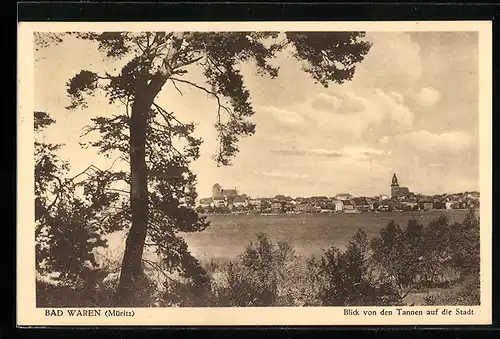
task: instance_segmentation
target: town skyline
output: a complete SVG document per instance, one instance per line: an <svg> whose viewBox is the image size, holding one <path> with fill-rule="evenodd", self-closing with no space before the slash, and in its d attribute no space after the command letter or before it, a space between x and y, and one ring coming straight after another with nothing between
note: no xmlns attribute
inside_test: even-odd
<svg viewBox="0 0 500 339"><path fill-rule="evenodd" d="M368 195L364 194L354 194L348 191L337 192L333 194L307 194L299 196L290 195L283 192L277 192L276 194L272 194L268 196L258 196L249 194L245 191L238 189L237 185L230 185L224 186L217 182L213 186L219 185L224 189L234 190L237 195L243 195L253 199L272 199L278 196L292 197L293 199L298 198L306 198L325 197L332 198L340 196L348 195L354 197L380 197L385 196L391 199L391 186L389 185L389 189L385 192L381 192L377 194ZM469 190L449 192L431 192L425 193L411 190L410 187L404 187L410 189L410 194L417 196L425 196L430 197L434 196L451 195L456 195L470 193L480 193L480 190ZM213 191L211 193L205 196L198 195L198 201L201 200L213 197Z"/></svg>
<svg viewBox="0 0 500 339"><path fill-rule="evenodd" d="M479 192L464 192L452 194L430 195L424 195L413 192L407 187L399 185L397 177L394 172L391 182L391 192L390 196L382 194L375 196L354 196L348 193L341 193L334 196L311 196L293 197L280 194L273 197L252 197L243 192L239 192L234 188L225 188L217 183L213 185L211 198L200 198L197 203L197 212L204 214L263 214L304 213L349 213L407 211L423 211L448 209L479 209Z"/></svg>

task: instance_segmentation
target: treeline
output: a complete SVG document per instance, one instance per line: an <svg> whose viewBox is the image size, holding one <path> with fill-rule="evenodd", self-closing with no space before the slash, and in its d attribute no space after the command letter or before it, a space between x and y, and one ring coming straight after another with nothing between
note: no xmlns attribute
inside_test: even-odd
<svg viewBox="0 0 500 339"><path fill-rule="evenodd" d="M398 225L391 222L383 228L378 236L370 240L363 230L359 230L344 249L333 246L324 250L322 256L305 258L298 255L288 242L272 242L266 234L258 234L255 242L251 242L237 259L224 261L209 260L201 263L206 273L194 279L179 279L161 274L159 267L153 268L136 298L136 306L169 306L192 307L215 306L221 307L270 306L370 306L408 305L408 297L415 293L425 293L431 289L439 289L440 293L434 294L430 293L422 300L422 304L461 305L478 305L480 301L479 276L480 264L479 219L471 209L462 222L454 222L443 215L424 226L413 220L409 220L407 225ZM112 279L90 287L78 290L53 286L39 281L37 295L39 306L113 306L112 296L115 283Z"/></svg>

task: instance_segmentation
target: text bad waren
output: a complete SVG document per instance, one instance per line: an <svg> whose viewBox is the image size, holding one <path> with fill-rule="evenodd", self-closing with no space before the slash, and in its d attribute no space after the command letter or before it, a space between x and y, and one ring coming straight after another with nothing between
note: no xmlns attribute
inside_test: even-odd
<svg viewBox="0 0 500 339"><path fill-rule="evenodd" d="M108 317L133 317L136 313L132 310L125 310L109 309L105 310L97 309L71 309L67 310L53 309L46 309L44 314L47 316L54 316L58 317L62 316L79 317L99 317L103 316Z"/></svg>

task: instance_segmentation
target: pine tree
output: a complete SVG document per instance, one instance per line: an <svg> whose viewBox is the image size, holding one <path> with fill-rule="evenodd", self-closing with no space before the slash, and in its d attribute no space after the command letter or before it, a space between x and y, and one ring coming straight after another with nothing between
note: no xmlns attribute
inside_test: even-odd
<svg viewBox="0 0 500 339"><path fill-rule="evenodd" d="M115 174L115 179L125 181L130 187L130 221L123 219L122 227L130 222L117 295L123 305L131 304L136 285L143 277L143 253L147 237L151 240L169 268L187 274L203 275L197 261L190 255L185 242L174 234L179 231L195 231L203 229L209 224L193 210L196 177L189 169L189 164L199 156L200 139L193 137L194 124L177 120L175 114L160 106L155 100L167 82L177 85L184 84L206 93L217 102L216 124L219 146L214 158L219 165L231 165L230 159L238 152L238 140L255 132L255 125L248 120L255 113L250 101L250 94L237 67L240 62L254 61L258 73L275 78L280 70L268 63L279 52L290 49L293 57L302 62L304 71L310 74L317 84L327 87L332 83L340 84L353 78L356 66L370 50L370 44L363 39L364 32L139 32L105 32L101 33L70 33L81 39L93 41L106 58L129 60L119 71L98 74L90 70L83 70L68 81L67 91L72 101L69 110L86 104L86 95L101 92L113 103L120 102L124 105L124 113L108 118L96 118L92 129L102 133L102 139L93 144L106 154L118 151L130 162L130 172ZM204 84L192 82L188 78L191 67L201 67L206 80ZM180 150L174 139L182 139L184 147Z"/></svg>

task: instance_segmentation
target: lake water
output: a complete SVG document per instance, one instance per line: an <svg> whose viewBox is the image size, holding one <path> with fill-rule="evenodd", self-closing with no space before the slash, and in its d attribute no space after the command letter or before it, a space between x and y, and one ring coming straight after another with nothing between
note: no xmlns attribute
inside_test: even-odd
<svg viewBox="0 0 500 339"><path fill-rule="evenodd" d="M423 225L443 214L460 223L467 212L463 210L445 210L443 211L425 211L372 213L352 214L299 214L277 215L219 215L207 217L211 222L210 226L202 232L183 234L192 253L199 258L233 258L244 251L245 246L251 241L255 241L257 232L266 232L273 241L284 240L289 241L294 247L297 253L302 255L321 254L322 250L334 245L343 248L358 229L363 229L370 238L378 235L380 230L392 220L402 226L406 226L408 221L413 218Z"/></svg>

